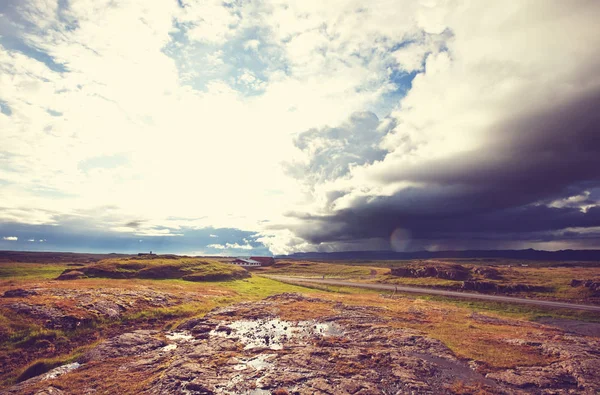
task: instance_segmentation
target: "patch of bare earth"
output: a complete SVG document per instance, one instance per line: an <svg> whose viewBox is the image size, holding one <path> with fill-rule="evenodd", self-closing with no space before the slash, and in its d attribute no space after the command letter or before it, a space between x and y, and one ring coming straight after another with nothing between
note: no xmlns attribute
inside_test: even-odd
<svg viewBox="0 0 600 395"><path fill-rule="evenodd" d="M547 357L548 362L533 366L516 366L509 368L487 367L481 370L478 360L461 359L449 348L423 331L398 326L383 299L381 306L354 305L323 298L312 298L296 294L281 294L258 302L244 303L214 310L202 318L189 319L173 331L137 330L109 339L88 352L78 361L81 365L55 374L35 377L8 389L7 394L83 394L100 393L143 394L413 394L488 393L497 394L534 393L544 394L583 393L593 394L600 392L600 342L596 338L561 334L540 324L518 321L514 327L531 326L530 337L499 338L498 342L514 343L514 347L525 347ZM477 325L506 326L515 320L485 322L487 318L477 315Z"/></svg>

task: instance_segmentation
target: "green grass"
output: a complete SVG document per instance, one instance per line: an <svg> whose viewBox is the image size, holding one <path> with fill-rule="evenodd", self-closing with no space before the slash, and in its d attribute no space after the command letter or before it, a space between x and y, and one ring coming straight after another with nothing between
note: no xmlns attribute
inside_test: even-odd
<svg viewBox="0 0 600 395"><path fill-rule="evenodd" d="M385 275L376 277L378 282L383 282L387 284L410 285L415 286L438 287L458 288L462 285L462 281L458 281L439 278L433 277L420 277L416 278L408 277L399 277L391 275Z"/></svg>
<svg viewBox="0 0 600 395"><path fill-rule="evenodd" d="M71 267L65 265L47 264L25 263L0 263L0 279L7 280L7 279L14 280L38 280L53 279L60 275L64 270Z"/></svg>
<svg viewBox="0 0 600 395"><path fill-rule="evenodd" d="M340 263L308 262L306 261L282 261L276 263L274 266L262 268L259 273L261 274L312 277L341 278L353 278L370 276L372 271L377 269L373 267L358 265L347 265L346 262Z"/></svg>
<svg viewBox="0 0 600 395"><path fill-rule="evenodd" d="M129 322L133 323L142 321L159 320L165 322L164 329L170 329L190 318L201 317L215 308L245 301L256 301L277 294L288 292L304 293L313 291L306 287L287 284L259 276L254 276L247 279L231 281L213 282L209 284L210 288L219 288L231 291L230 295L212 296L201 301L183 304L169 307L149 309L125 315L122 319L123 322ZM182 286L189 290L197 289L200 293L204 285L199 283L191 283L178 279L154 280L166 284Z"/></svg>
<svg viewBox="0 0 600 395"><path fill-rule="evenodd" d="M92 345L87 345L82 347L78 347L68 354L61 355L50 358L41 358L31 362L25 367L16 372L12 372L3 382L0 382L1 387L7 386L47 372L57 367L78 361L84 353L92 347Z"/></svg>
<svg viewBox="0 0 600 395"><path fill-rule="evenodd" d="M429 295L410 294L406 294L399 293L399 294L410 298L435 301L451 304L460 307L468 308L476 312L490 312L513 318L523 319L535 321L543 317L559 318L592 322L600 322L600 317L597 313L588 311L548 308L538 307L530 305L511 303L506 303L483 301L476 301L463 299Z"/></svg>
<svg viewBox="0 0 600 395"><path fill-rule="evenodd" d="M479 312L491 312L509 317L535 321L543 317L559 318L592 322L600 322L600 317L597 313L585 311L537 307L523 304L482 301L478 301L456 298L428 295L398 292L397 295L412 299L416 299L436 301L450 304L455 306L467 308ZM347 294L379 294L390 295L395 293L393 291L369 289L356 287L340 286L334 286L322 284L305 284L310 288L331 292Z"/></svg>
<svg viewBox="0 0 600 395"><path fill-rule="evenodd" d="M310 290L306 287L295 285L287 284L267 278L259 276L254 276L247 279L230 282L215 283L213 284L235 292L240 300L257 300L280 293L287 292L292 292L305 293Z"/></svg>
<svg viewBox="0 0 600 395"><path fill-rule="evenodd" d="M79 268L73 269L84 273L87 277L106 278L115 278L119 279L128 278L171 279L179 278L190 281L215 281L242 278L249 276L246 270L238 266L223 263L215 260L182 257L170 258L157 256L150 258L137 258L139 257L106 259L94 264Z"/></svg>

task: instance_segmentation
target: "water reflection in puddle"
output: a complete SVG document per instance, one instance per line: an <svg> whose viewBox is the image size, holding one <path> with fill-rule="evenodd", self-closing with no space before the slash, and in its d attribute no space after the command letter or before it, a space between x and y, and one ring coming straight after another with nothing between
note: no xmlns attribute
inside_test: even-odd
<svg viewBox="0 0 600 395"><path fill-rule="evenodd" d="M240 363L234 366L234 369L240 371L245 370L250 367L257 371L269 368L274 365L272 361L276 356L276 354L263 354L248 360L241 360Z"/></svg>
<svg viewBox="0 0 600 395"><path fill-rule="evenodd" d="M43 380L53 379L58 377L69 372L78 368L82 365L78 362L74 362L74 363L67 364L56 368L51 370L48 372L43 376Z"/></svg>
<svg viewBox="0 0 600 395"><path fill-rule="evenodd" d="M209 333L213 336L217 336L234 337L246 345L245 349L257 348L258 347L276 350L282 349L285 342L293 338L299 339L318 338L328 336L339 336L344 333L338 325L331 323L320 323L312 321L307 321L291 322L278 319L271 319L269 320L239 320L226 325L229 330L218 328Z"/></svg>

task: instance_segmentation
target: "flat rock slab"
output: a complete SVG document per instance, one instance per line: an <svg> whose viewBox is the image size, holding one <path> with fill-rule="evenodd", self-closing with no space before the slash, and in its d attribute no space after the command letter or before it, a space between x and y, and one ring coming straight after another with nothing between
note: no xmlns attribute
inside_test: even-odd
<svg viewBox="0 0 600 395"><path fill-rule="evenodd" d="M541 366L530 366L494 370L484 375L478 371L476 361L460 360L441 342L415 330L398 327L376 307L352 306L295 294L283 294L257 302L248 302L214 310L202 318L190 319L171 331L134 331L109 339L88 352L82 360L83 366L54 380L41 381L37 377L8 390L10 394L32 393L49 388L58 388L66 393L94 393L103 380L104 367L112 367L116 375L138 374L144 378L135 392L148 395L169 394L265 394L279 393L298 394L438 394L471 393L514 394L566 394L573 393L594 394L600 392L600 341L591 337L565 335L557 342L555 331L546 338L509 339L513 343L537 349L540 354L555 356L552 363ZM326 305L330 308L315 319L292 319L289 311L300 303L309 311ZM472 388L471 392L455 392L456 386Z"/></svg>
<svg viewBox="0 0 600 395"><path fill-rule="evenodd" d="M557 327L567 332L573 333L586 336L600 337L600 323L589 322L579 321L577 320L561 319L545 317L536 321L542 324Z"/></svg>

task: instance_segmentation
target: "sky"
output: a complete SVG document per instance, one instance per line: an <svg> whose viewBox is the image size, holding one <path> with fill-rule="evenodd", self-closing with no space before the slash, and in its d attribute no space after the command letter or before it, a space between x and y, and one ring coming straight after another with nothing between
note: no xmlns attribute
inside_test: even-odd
<svg viewBox="0 0 600 395"><path fill-rule="evenodd" d="M600 30L600 3L596 0L420 0L329 1L243 0L3 0L0 4L0 250L181 253L195 255L271 255L305 251L513 249L530 248L551 250L600 248Z"/></svg>

